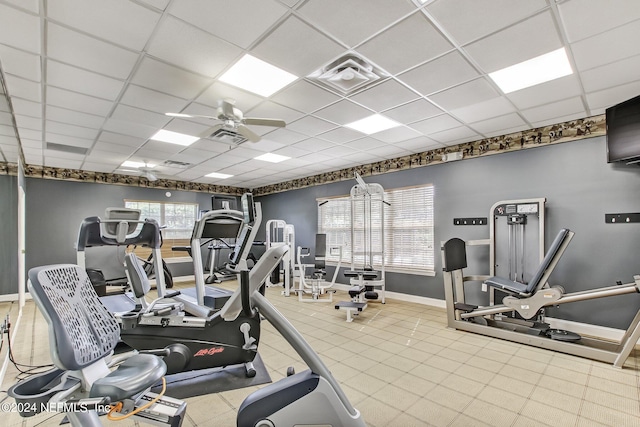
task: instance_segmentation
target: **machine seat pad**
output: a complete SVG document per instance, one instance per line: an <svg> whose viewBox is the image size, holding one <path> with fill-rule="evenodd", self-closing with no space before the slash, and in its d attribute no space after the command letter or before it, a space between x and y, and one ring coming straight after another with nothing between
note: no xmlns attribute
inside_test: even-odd
<svg viewBox="0 0 640 427"><path fill-rule="evenodd" d="M352 286L348 291L349 294L352 298L357 296L365 291L365 287L356 286Z"/></svg>
<svg viewBox="0 0 640 427"><path fill-rule="evenodd" d="M495 288L496 288L519 294L524 294L528 293L528 285L519 282L515 282L505 278L495 276L486 280L484 283Z"/></svg>
<svg viewBox="0 0 640 427"><path fill-rule="evenodd" d="M115 370L106 376L97 380L92 386L90 392L90 397L98 397L109 396L112 402L120 401L133 396L156 384L166 374L166 366L163 360L157 356L149 354L137 354L126 360Z"/></svg>

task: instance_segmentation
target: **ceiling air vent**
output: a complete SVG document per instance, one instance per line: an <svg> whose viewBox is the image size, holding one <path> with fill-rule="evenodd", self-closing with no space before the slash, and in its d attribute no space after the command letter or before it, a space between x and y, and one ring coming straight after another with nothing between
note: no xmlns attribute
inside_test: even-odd
<svg viewBox="0 0 640 427"><path fill-rule="evenodd" d="M171 160L167 160L163 162L163 165L171 167L186 169L193 164L190 163Z"/></svg>
<svg viewBox="0 0 640 427"><path fill-rule="evenodd" d="M207 138L215 141L231 145L239 145L249 140L248 139L234 131L223 127L216 130L209 136Z"/></svg>
<svg viewBox="0 0 640 427"><path fill-rule="evenodd" d="M363 59L353 54L349 54L344 56L308 76L310 79L330 88L337 90L344 94L348 94L360 89L371 84L388 75Z"/></svg>
<svg viewBox="0 0 640 427"><path fill-rule="evenodd" d="M61 151L62 152L86 155L89 150L88 148L73 146L62 144L47 142L46 148L49 150Z"/></svg>

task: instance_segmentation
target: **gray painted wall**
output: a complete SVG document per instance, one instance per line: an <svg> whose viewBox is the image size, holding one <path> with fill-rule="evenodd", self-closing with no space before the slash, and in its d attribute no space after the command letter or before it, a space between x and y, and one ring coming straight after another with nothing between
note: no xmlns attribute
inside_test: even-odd
<svg viewBox="0 0 640 427"><path fill-rule="evenodd" d="M546 197L546 241L549 245L560 228L570 228L576 235L549 281L553 284L562 284L568 292L613 285L616 281L631 282L634 274L640 274L638 259L640 252L640 224L604 224L604 213L640 212L640 167L606 163L604 136L585 140L437 165L365 178L366 182L376 182L388 189L431 183L435 186L436 277L387 273L387 290L440 299L444 298L442 270L439 247L440 242L457 236L465 240L488 238L489 226L453 226L452 217L488 217L491 206L498 200ZM295 225L297 246L313 246L317 225L316 197L346 195L355 181L346 181L261 197L264 218L279 218ZM547 311L550 316L616 328L626 328L640 306L640 295L630 295L564 305ZM474 249L467 274L488 274L488 250ZM486 294L472 291L478 303L485 303Z"/></svg>
<svg viewBox="0 0 640 427"><path fill-rule="evenodd" d="M105 208L113 206L124 206L124 199L153 200L192 203L198 203L201 209L211 209L211 194L171 190L171 197L167 198L165 194L167 190L104 184L63 181L27 178L27 203L26 268L50 264L76 262L75 246L79 227L83 219L90 216L103 216ZM88 267L98 259L109 259L109 263L100 266L107 276L116 277L111 274L117 266L115 248L88 248L86 254ZM169 267L174 276L193 275L192 263L170 263Z"/></svg>
<svg viewBox="0 0 640 427"><path fill-rule="evenodd" d="M2 224L3 231L0 235L0 295L13 294L18 292L18 216L17 207L18 202L17 183L17 176L0 175L0 224Z"/></svg>

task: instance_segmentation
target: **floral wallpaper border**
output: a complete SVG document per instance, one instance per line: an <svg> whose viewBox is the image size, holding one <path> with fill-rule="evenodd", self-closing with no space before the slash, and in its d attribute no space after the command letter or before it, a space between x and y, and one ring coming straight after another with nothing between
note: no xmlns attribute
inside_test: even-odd
<svg viewBox="0 0 640 427"><path fill-rule="evenodd" d="M605 135L606 131L605 114L570 121L552 125L436 149L401 157L306 177L253 189L254 195L260 196L318 185L353 179L355 170L363 176L371 176L443 163L443 156L450 153L462 152L465 159L527 149ZM150 181L143 177L30 165L25 168L25 176L38 178L102 183L162 189L191 191L221 194L241 195L249 189L200 183L160 179L156 181ZM0 175L17 175L17 164L0 162Z"/></svg>

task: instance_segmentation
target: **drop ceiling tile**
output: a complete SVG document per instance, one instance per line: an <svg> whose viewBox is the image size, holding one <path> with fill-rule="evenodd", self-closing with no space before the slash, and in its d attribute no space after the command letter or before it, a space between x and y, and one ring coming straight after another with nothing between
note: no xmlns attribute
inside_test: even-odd
<svg viewBox="0 0 640 427"><path fill-rule="evenodd" d="M631 83L595 92L589 93L586 94L588 105L592 112L597 109L604 109L612 106L636 96L640 91L640 81L636 81Z"/></svg>
<svg viewBox="0 0 640 427"><path fill-rule="evenodd" d="M3 44L34 53L40 54L41 50L40 41L40 21L39 17L9 6L0 4L0 39Z"/></svg>
<svg viewBox="0 0 640 427"><path fill-rule="evenodd" d="M15 97L21 98L32 101L39 102L41 101L41 84L29 80L23 79L12 74L4 74L4 76L7 87L7 92L12 98Z"/></svg>
<svg viewBox="0 0 640 427"><path fill-rule="evenodd" d="M171 122L164 126L164 129L171 131L185 134L193 136L198 136L213 125L215 122L211 121L208 125L203 125L186 120L178 119L172 119Z"/></svg>
<svg viewBox="0 0 640 427"><path fill-rule="evenodd" d="M122 104L118 104L111 116L111 118L123 121L129 121L157 128L161 128L169 122L171 118L163 114L156 113Z"/></svg>
<svg viewBox="0 0 640 427"><path fill-rule="evenodd" d="M428 101L423 99L420 99L386 111L384 111L384 115L400 123L405 124L413 123L413 122L442 114L443 111Z"/></svg>
<svg viewBox="0 0 640 427"><path fill-rule="evenodd" d="M640 69L640 54L632 57L628 58L585 71L580 74L583 87L586 92L593 92L611 87L629 83L640 79L638 72Z"/></svg>
<svg viewBox="0 0 640 427"><path fill-rule="evenodd" d="M317 138L311 138L306 140L305 140L292 145L291 147L294 148L314 153L334 147L334 144Z"/></svg>
<svg viewBox="0 0 640 427"><path fill-rule="evenodd" d="M98 0L58 0L47 4L47 14L50 19L60 22L106 40L131 49L140 51L144 48L160 17L160 13L154 11L130 1L124 0L113 0L109 2Z"/></svg>
<svg viewBox="0 0 640 427"><path fill-rule="evenodd" d="M82 165L82 160L78 159L79 160L71 160L64 158L56 158L45 155L45 166L61 168L76 169L80 169L81 163Z"/></svg>
<svg viewBox="0 0 640 427"><path fill-rule="evenodd" d="M21 128L19 128L18 131L21 141L23 138L27 139L38 140L42 140L42 132L39 130L32 130ZM14 132L12 126L10 129L10 135L14 136ZM3 134L2 127L0 124L0 134Z"/></svg>
<svg viewBox="0 0 640 427"><path fill-rule="evenodd" d="M13 126L0 124L0 135L11 136L15 136L15 132Z"/></svg>
<svg viewBox="0 0 640 427"><path fill-rule="evenodd" d="M138 148L145 142L146 138L143 138L105 131L102 131L98 139L99 143L101 141L104 143L111 143L121 145L123 145L134 148Z"/></svg>
<svg viewBox="0 0 640 427"><path fill-rule="evenodd" d="M344 48L293 15L288 18L252 50L252 54L269 63L285 70L299 77L305 76L324 65L330 62L339 55L344 52Z"/></svg>
<svg viewBox="0 0 640 427"><path fill-rule="evenodd" d="M409 151L413 153L420 153L434 149L442 147L442 144L426 137L427 136L421 136L423 137L416 138L401 142L397 145L401 148L405 150Z"/></svg>
<svg viewBox="0 0 640 427"><path fill-rule="evenodd" d="M37 82L41 82L40 55L25 52L0 43L0 58L2 58L2 68L5 74L6 73L22 76L20 77Z"/></svg>
<svg viewBox="0 0 640 427"><path fill-rule="evenodd" d="M44 149L43 154L45 158L45 164L47 164L47 161L53 158L69 160L74 160L81 161L84 159L85 155L49 149Z"/></svg>
<svg viewBox="0 0 640 427"><path fill-rule="evenodd" d="M350 123L374 114L374 112L358 105L345 99L315 112L314 115L323 119L337 123L342 125Z"/></svg>
<svg viewBox="0 0 640 427"><path fill-rule="evenodd" d="M138 54L131 51L52 23L47 26L47 57L62 62L81 68L120 79L127 79L138 59Z"/></svg>
<svg viewBox="0 0 640 427"><path fill-rule="evenodd" d="M386 145L386 146L374 148L370 150L370 153L385 159L394 158L410 155L412 152L408 150L403 149L398 145Z"/></svg>
<svg viewBox="0 0 640 427"><path fill-rule="evenodd" d="M18 98L13 98L12 103L14 114L19 115L23 115L36 118L42 118L42 108L40 103L26 100ZM10 117L10 114L6 114Z"/></svg>
<svg viewBox="0 0 640 427"><path fill-rule="evenodd" d="M111 173L115 170L112 166L94 162L85 161L82 166L81 169L87 171L91 171L105 173Z"/></svg>
<svg viewBox="0 0 640 427"><path fill-rule="evenodd" d="M167 112L174 112L181 111L187 103L186 100L134 85L129 84L122 97L121 102L127 105L163 114Z"/></svg>
<svg viewBox="0 0 640 427"><path fill-rule="evenodd" d="M335 124L326 121L312 116L307 116L303 118L287 125L288 129L309 136L314 136L328 131L337 127Z"/></svg>
<svg viewBox="0 0 640 427"><path fill-rule="evenodd" d="M330 148L326 150L321 151L321 154L328 156L332 158L342 158L342 157L355 154L359 150L345 145L341 145L339 146L335 146Z"/></svg>
<svg viewBox="0 0 640 427"><path fill-rule="evenodd" d="M457 127L458 127L462 124L459 121L448 115L444 114L439 116L434 117L411 124L411 127L420 132L426 135Z"/></svg>
<svg viewBox="0 0 640 427"><path fill-rule="evenodd" d="M300 80L288 86L271 97L273 101L306 113L310 113L339 100L341 98L333 93L317 86L305 80Z"/></svg>
<svg viewBox="0 0 640 427"><path fill-rule="evenodd" d="M162 11L164 11L171 0L138 0L138 1L149 5L158 9Z"/></svg>
<svg viewBox="0 0 640 427"><path fill-rule="evenodd" d="M562 47L563 45L555 26L553 18L550 12L544 12L518 24L473 43L464 48L485 72L489 73L553 51Z"/></svg>
<svg viewBox="0 0 640 427"><path fill-rule="evenodd" d="M429 135L429 137L438 142L448 145L476 140L481 138L481 135L478 134L465 126L460 127L443 131Z"/></svg>
<svg viewBox="0 0 640 427"><path fill-rule="evenodd" d="M42 119L19 115L15 115L16 122L19 129L28 129L32 130L41 131L42 129ZM6 125L12 125L12 122L7 122Z"/></svg>
<svg viewBox="0 0 640 427"><path fill-rule="evenodd" d="M512 103L505 97L497 97L486 101L456 109L450 111L450 113L459 119L466 122L475 122L503 115L514 112L516 110Z"/></svg>
<svg viewBox="0 0 640 427"><path fill-rule="evenodd" d="M459 44L465 44L480 37L496 31L525 18L548 6L544 0L535 0L523 2L514 2L510 0L494 0L490 2L479 2L475 0L450 0L446 1L436 1L429 4L425 9L435 18L437 22L445 27L449 34L453 36Z"/></svg>
<svg viewBox="0 0 640 427"><path fill-rule="evenodd" d="M47 120L46 123L46 128L47 134L51 132L56 134L72 136L89 140L93 140L97 137L98 133L98 129L87 128L73 125Z"/></svg>
<svg viewBox="0 0 640 427"><path fill-rule="evenodd" d="M143 150L150 153L157 152L159 156L164 156L168 154L170 155L174 155L184 150L185 147L180 145L168 143L160 141L148 140L136 153L136 155Z"/></svg>
<svg viewBox="0 0 640 427"><path fill-rule="evenodd" d="M392 79L389 79L379 84L350 97L350 99L374 111L379 112L408 102L416 99L421 96Z"/></svg>
<svg viewBox="0 0 640 427"><path fill-rule="evenodd" d="M286 145L276 142L272 141L266 138L262 138L259 142L255 143L251 143L250 147L251 149L263 152L272 152L284 147Z"/></svg>
<svg viewBox="0 0 640 427"><path fill-rule="evenodd" d="M241 157L245 160L249 160L264 154L264 153L258 150L254 150L248 142L237 147L232 150L232 154L235 156Z"/></svg>
<svg viewBox="0 0 640 427"><path fill-rule="evenodd" d="M171 16L167 16L161 23L148 48L149 54L185 69L213 78L219 74L235 59L242 53L241 49L229 43L203 31Z"/></svg>
<svg viewBox="0 0 640 427"><path fill-rule="evenodd" d="M94 146L91 152L91 156L95 153L115 153L127 157L133 153L139 146L132 146L116 144L111 142L98 141ZM94 159L93 161L98 161L98 159ZM145 142L143 141L139 145Z"/></svg>
<svg viewBox="0 0 640 427"><path fill-rule="evenodd" d="M211 159L206 161L199 165L199 168L205 168L203 167L214 168L213 170L217 170L240 163L246 160L245 158L231 154L233 152L226 152L221 154Z"/></svg>
<svg viewBox="0 0 640 427"><path fill-rule="evenodd" d="M202 29L214 35L237 45L243 48L247 48L266 31L278 21L289 10L284 6L273 0L265 0L258 2L247 0L237 0L232 2L204 0L174 0L169 11L173 15Z"/></svg>
<svg viewBox="0 0 640 427"><path fill-rule="evenodd" d="M575 75L571 75L532 87L523 89L506 95L515 105L519 109L531 108L531 107L581 95L581 89Z"/></svg>
<svg viewBox="0 0 640 427"><path fill-rule="evenodd" d="M528 109L522 110L522 115L530 122L539 122L547 120L552 120L556 117L568 114L578 113L579 112L584 114L585 110L584 105L580 97L576 97Z"/></svg>
<svg viewBox="0 0 640 427"><path fill-rule="evenodd" d="M72 147L90 148L93 143L93 139L79 138L73 136L56 134L56 133L47 132L46 142L53 142L54 144L69 145L74 146Z"/></svg>
<svg viewBox="0 0 640 427"><path fill-rule="evenodd" d="M109 118L105 123L103 127L104 130L140 138L147 139L157 132L158 128L129 121L120 120L113 118Z"/></svg>
<svg viewBox="0 0 640 427"><path fill-rule="evenodd" d="M229 151L229 146L226 144L216 142L211 140L205 139L201 139L197 141L190 145L191 148L194 148L209 151L215 153L221 153Z"/></svg>
<svg viewBox="0 0 640 427"><path fill-rule="evenodd" d="M386 145L385 143L376 139L370 137L366 137L361 139L350 142L342 145L345 147L351 148L359 151L368 151L373 148L380 147Z"/></svg>
<svg viewBox="0 0 640 427"><path fill-rule="evenodd" d="M5 0L5 2L16 6L22 8L35 14L39 14L40 7L39 6L39 0Z"/></svg>
<svg viewBox="0 0 640 427"><path fill-rule="evenodd" d="M348 165L352 164L352 162L353 161L342 158L336 158L323 162L323 164L327 165L327 170L330 171L346 167Z"/></svg>
<svg viewBox="0 0 640 427"><path fill-rule="evenodd" d="M14 125L12 119L13 117L11 113L3 111L1 111L0 114L0 125L10 126ZM27 116L23 116L33 120L34 118Z"/></svg>
<svg viewBox="0 0 640 427"><path fill-rule="evenodd" d="M312 0L306 2L298 9L298 13L304 18L318 27L339 39L350 47L355 46L377 32L416 9L410 2L373 2L365 0L351 0L347 2L339 0ZM362 17L366 13L366 19L353 19L357 17Z"/></svg>
<svg viewBox="0 0 640 427"><path fill-rule="evenodd" d="M216 155L216 154L210 151L200 149L189 146L180 152L172 156L170 160L189 163L196 165Z"/></svg>
<svg viewBox="0 0 640 427"><path fill-rule="evenodd" d="M18 147L18 142L15 136L12 136L0 135L0 145L2 145L6 147L9 146L13 146ZM35 146L37 147L41 146L41 142L39 141L26 140L24 141L21 140L21 143L26 146L31 146L31 147ZM25 142L26 141L29 143L25 144ZM27 145L30 144L32 145Z"/></svg>
<svg viewBox="0 0 640 427"><path fill-rule="evenodd" d="M463 57L459 52L455 51L413 69L398 76L400 80L422 94L427 95L470 80L476 78L479 74Z"/></svg>
<svg viewBox="0 0 640 427"><path fill-rule="evenodd" d="M319 163L329 160L334 159L332 158L334 157L323 154L321 152L318 152L310 154L300 157L299 160L311 162L308 166L309 168L313 168L313 166ZM357 155L360 153L354 152L354 154L349 155L351 156Z"/></svg>
<svg viewBox="0 0 640 427"><path fill-rule="evenodd" d="M578 112L580 113L575 113L559 117L555 117L553 121L546 120L542 122L536 122L532 123L533 128L546 126L551 124L568 122L574 120L581 119L585 117L585 112ZM604 110L594 113L591 114L604 114Z"/></svg>
<svg viewBox="0 0 640 427"><path fill-rule="evenodd" d="M136 72L131 81L135 84L151 89L185 99L191 99L197 96L214 81L212 80L153 59L149 57L145 57L141 62Z"/></svg>
<svg viewBox="0 0 640 427"><path fill-rule="evenodd" d="M572 44L571 47L578 70L586 70L619 60L640 54L640 45L636 41L640 32L640 19L625 25L606 32Z"/></svg>
<svg viewBox="0 0 640 427"><path fill-rule="evenodd" d="M419 63L427 61L443 54L453 47L436 29L421 12L416 12L360 46L358 51L379 66L390 73L395 74L414 66Z"/></svg>
<svg viewBox="0 0 640 427"><path fill-rule="evenodd" d="M346 156L343 158L352 162L356 162L358 164L365 164L373 162L379 161L382 159L378 156L376 156L366 152L359 152L359 153L352 155Z"/></svg>
<svg viewBox="0 0 640 427"><path fill-rule="evenodd" d="M201 104L205 104L207 109L202 112L193 111L189 108L187 109L188 113L192 114L217 115L216 110L221 100L228 99L235 100L235 107L243 111L247 111L263 101L263 98L258 96L217 81L198 97L196 101Z"/></svg>
<svg viewBox="0 0 640 427"><path fill-rule="evenodd" d="M310 151L305 149L297 148L293 146L287 146L285 147L274 151L274 154L277 154L294 158L298 158L306 155L310 153Z"/></svg>
<svg viewBox="0 0 640 427"><path fill-rule="evenodd" d="M68 109L70 110L79 111L100 116L106 116L112 108L113 104L112 102L94 97L58 88L47 86L46 91L47 99L46 97L47 104Z"/></svg>
<svg viewBox="0 0 640 427"><path fill-rule="evenodd" d="M47 60L47 84L61 88L109 100L115 100L120 93L124 85L123 81L104 76L51 60Z"/></svg>
<svg viewBox="0 0 640 427"><path fill-rule="evenodd" d="M206 173L193 170L187 170L185 171L179 172L179 173L175 175L181 180L189 181L195 179L203 177L203 175Z"/></svg>
<svg viewBox="0 0 640 427"><path fill-rule="evenodd" d="M96 115L83 113L79 111L75 111L50 105L46 107L46 118L54 121L67 123L79 126L97 129L101 128L104 121L104 117Z"/></svg>
<svg viewBox="0 0 640 427"><path fill-rule="evenodd" d="M34 148L41 148L43 144L41 140L34 140L23 138L21 138L20 142L23 147ZM9 138L15 140L15 143L17 147L17 140L14 139L16 138Z"/></svg>
<svg viewBox="0 0 640 427"><path fill-rule="evenodd" d="M287 124L302 117L304 114L300 112L269 101L266 101L251 109L252 110L244 111L244 117L272 118L284 120ZM272 130L272 128L261 126L264 129ZM255 130L255 124L250 127ZM258 126L259 131L260 126Z"/></svg>
<svg viewBox="0 0 640 427"><path fill-rule="evenodd" d="M499 94L484 77L474 80L430 96L430 100L446 110L451 110L486 101L499 96Z"/></svg>
<svg viewBox="0 0 640 427"><path fill-rule="evenodd" d="M264 138L277 143L284 145L290 145L308 138L308 136L300 133L289 130L289 129L280 128L266 134Z"/></svg>
<svg viewBox="0 0 640 427"><path fill-rule="evenodd" d="M362 133L349 128L341 127L318 135L318 138L337 144L341 144L358 139L362 137Z"/></svg>
<svg viewBox="0 0 640 427"><path fill-rule="evenodd" d="M125 153L120 153L109 151L105 151L97 150L95 147L91 152L86 158L86 161L96 163L107 164L112 170L114 165L118 166L130 157L131 152Z"/></svg>
<svg viewBox="0 0 640 427"><path fill-rule="evenodd" d="M483 135L494 134L497 132L501 132L507 129L517 128L524 129L527 127L527 123L525 123L519 115L515 113L511 113L499 117L495 117L488 119L476 122L470 125L475 131Z"/></svg>
<svg viewBox="0 0 640 427"><path fill-rule="evenodd" d="M414 138L420 136L420 133L409 127L401 126L376 133L372 136L377 140L387 143L397 143L406 140Z"/></svg>
<svg viewBox="0 0 640 427"><path fill-rule="evenodd" d="M640 19L640 3L635 1L604 2L596 0L574 0L561 3L558 6L562 22L569 41L574 42L597 34L614 28L635 20ZM598 25L584 25L589 22L596 23Z"/></svg>

